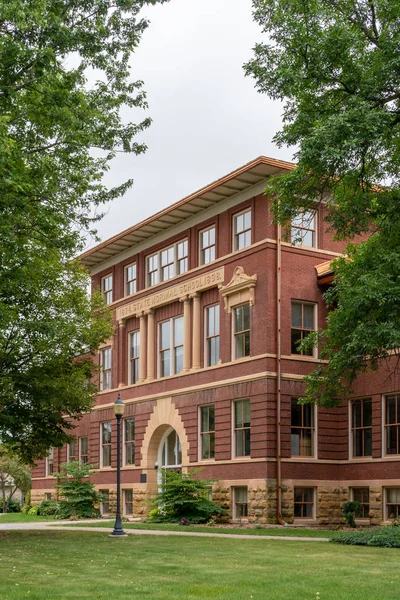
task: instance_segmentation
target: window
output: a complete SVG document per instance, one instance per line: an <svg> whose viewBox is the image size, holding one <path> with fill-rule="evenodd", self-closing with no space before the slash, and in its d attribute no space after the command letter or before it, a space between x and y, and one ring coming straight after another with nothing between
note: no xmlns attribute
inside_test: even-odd
<svg viewBox="0 0 400 600"><path fill-rule="evenodd" d="M207 229L200 232L199 236L200 256L200 265L205 265L210 263L214 261L216 256L215 237L216 230L214 225Z"/></svg>
<svg viewBox="0 0 400 600"><path fill-rule="evenodd" d="M206 342L205 345L205 362L206 366L214 366L219 362L220 358L220 307L218 303L217 305L206 307L205 312Z"/></svg>
<svg viewBox="0 0 400 600"><path fill-rule="evenodd" d="M294 518L307 518L311 519L314 518L314 488L308 488L298 487L294 489Z"/></svg>
<svg viewBox="0 0 400 600"><path fill-rule="evenodd" d="M54 470L54 447L52 447L51 449L50 447L48 454L46 458L46 476L49 476L53 474Z"/></svg>
<svg viewBox="0 0 400 600"><path fill-rule="evenodd" d="M124 453L125 461L125 465L134 465L135 461L134 453L135 449L134 441L135 435L135 421L132 417L131 419L124 419L125 433L125 455Z"/></svg>
<svg viewBox="0 0 400 600"><path fill-rule="evenodd" d="M246 356L250 356L250 304L248 303L233 308L233 319L234 341L234 358L236 359L241 358Z"/></svg>
<svg viewBox="0 0 400 600"><path fill-rule="evenodd" d="M400 454L400 395L386 396L385 424L386 442L386 454Z"/></svg>
<svg viewBox="0 0 400 600"><path fill-rule="evenodd" d="M76 441L74 438L68 445L67 450L68 458L68 462L73 462L77 460L77 452L78 448L77 447Z"/></svg>
<svg viewBox="0 0 400 600"><path fill-rule="evenodd" d="M111 435L112 427L111 422L102 422L101 425L101 467L111 467Z"/></svg>
<svg viewBox="0 0 400 600"><path fill-rule="evenodd" d="M386 491L386 519L398 519L400 515L400 488L387 488Z"/></svg>
<svg viewBox="0 0 400 600"><path fill-rule="evenodd" d="M153 255L147 258L147 286L149 287L161 282L166 281L177 275L183 274L188 271L188 240L184 240L164 249Z"/></svg>
<svg viewBox="0 0 400 600"><path fill-rule="evenodd" d="M369 518L369 488L352 488L352 500L355 502L359 502L361 506L361 515L357 518Z"/></svg>
<svg viewBox="0 0 400 600"><path fill-rule="evenodd" d="M309 333L315 329L314 324L314 319L315 305L313 304L301 302L292 302L291 307L291 322L292 326L291 331L291 353L304 355L313 356L313 349L311 348L305 351L298 349L298 343L306 337Z"/></svg>
<svg viewBox="0 0 400 600"><path fill-rule="evenodd" d="M125 295L130 295L136 293L137 289L137 277L136 262L124 268L125 270Z"/></svg>
<svg viewBox="0 0 400 600"><path fill-rule="evenodd" d="M200 420L201 430L200 434L201 440L201 459L213 459L215 456L215 409L213 404L208 406L204 406L200 408Z"/></svg>
<svg viewBox="0 0 400 600"><path fill-rule="evenodd" d="M111 388L111 379L112 357L112 350L110 347L100 350L100 392Z"/></svg>
<svg viewBox="0 0 400 600"><path fill-rule="evenodd" d="M291 456L314 456L314 406L309 404L299 404L297 398L291 398Z"/></svg>
<svg viewBox="0 0 400 600"><path fill-rule="evenodd" d="M178 317L164 322L160 323L159 328L159 365L160 377L164 377L170 375L177 374L182 371L183 367L183 317Z"/></svg>
<svg viewBox="0 0 400 600"><path fill-rule="evenodd" d="M134 384L138 382L140 377L139 372L140 345L140 344L140 331L136 331L129 334L129 360L130 364L129 369L129 380L130 384Z"/></svg>
<svg viewBox="0 0 400 600"><path fill-rule="evenodd" d="M105 497L101 500L100 507L100 511L102 515L105 515L109 514L109 490L107 489L101 489L100 488L99 493L103 495Z"/></svg>
<svg viewBox="0 0 400 600"><path fill-rule="evenodd" d="M237 457L250 456L250 400L247 400L234 401L234 445L235 451L234 455Z"/></svg>
<svg viewBox="0 0 400 600"><path fill-rule="evenodd" d="M133 515L133 490L124 490L124 515L129 516L129 515Z"/></svg>
<svg viewBox="0 0 400 600"><path fill-rule="evenodd" d="M112 275L108 275L108 276L102 278L101 283L101 290L105 298L106 304L108 304L112 303L113 299L113 280Z"/></svg>
<svg viewBox="0 0 400 600"><path fill-rule="evenodd" d="M251 245L251 210L250 209L238 214L233 216L233 231L234 235L233 244L233 250L235 251L243 249Z"/></svg>
<svg viewBox="0 0 400 600"><path fill-rule="evenodd" d="M315 212L307 211L293 218L291 226L291 240L292 244L314 247L316 246L316 231L315 222L316 224Z"/></svg>
<svg viewBox="0 0 400 600"><path fill-rule="evenodd" d="M83 465L88 464L88 437L81 437L79 440L79 459L80 461Z"/></svg>
<svg viewBox="0 0 400 600"><path fill-rule="evenodd" d="M52 498L52 494L50 493L45 493L44 496L46 501L51 501Z"/></svg>
<svg viewBox="0 0 400 600"><path fill-rule="evenodd" d="M248 516L248 487L233 487L233 519L239 519Z"/></svg>
<svg viewBox="0 0 400 600"><path fill-rule="evenodd" d="M354 400L352 403L352 447L353 457L372 456L372 399L363 399L361 400Z"/></svg>

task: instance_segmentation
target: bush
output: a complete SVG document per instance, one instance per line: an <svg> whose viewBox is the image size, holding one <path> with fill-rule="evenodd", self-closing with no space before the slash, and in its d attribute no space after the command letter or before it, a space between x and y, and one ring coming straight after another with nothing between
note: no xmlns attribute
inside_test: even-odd
<svg viewBox="0 0 400 600"><path fill-rule="evenodd" d="M343 512L347 523L349 527L356 528L355 517L362 517L362 509L361 504L357 501L350 501L345 503L343 507Z"/></svg>
<svg viewBox="0 0 400 600"><path fill-rule="evenodd" d="M29 490L25 495L24 504L21 510L22 513L24 514L28 514L29 510L32 508L31 501L31 493Z"/></svg>
<svg viewBox="0 0 400 600"><path fill-rule="evenodd" d="M79 461L61 464L61 472L52 474L59 479L57 487L60 497L56 518L60 519L99 518L100 512L95 506L106 497L97 492L93 483L89 480L89 476L93 473L92 466L80 463Z"/></svg>
<svg viewBox="0 0 400 600"><path fill-rule="evenodd" d="M58 513L59 507L59 503L55 500L44 500L39 504L38 509L38 514L42 516L54 516Z"/></svg>
<svg viewBox="0 0 400 600"><path fill-rule="evenodd" d="M31 508L30 509L27 514L30 515L38 515L38 506L34 506Z"/></svg>
<svg viewBox="0 0 400 600"><path fill-rule="evenodd" d="M184 475L181 471L163 470L163 482L161 490L151 502L154 508L150 513L151 520L156 521L180 522L183 518L192 523L204 523L213 518L227 516L227 510L207 499L206 495L209 488L213 481L196 478L197 470Z"/></svg>
<svg viewBox="0 0 400 600"><path fill-rule="evenodd" d="M17 513L21 512L21 505L19 501L14 499L12 499L7 502L7 512L10 513ZM4 500L0 499L0 512L3 512L3 501Z"/></svg>
<svg viewBox="0 0 400 600"><path fill-rule="evenodd" d="M400 548L400 530L396 527L380 527L373 530L362 531L358 532L343 532L334 534L330 540L330 542L334 543L352 545L357 545L377 547Z"/></svg>

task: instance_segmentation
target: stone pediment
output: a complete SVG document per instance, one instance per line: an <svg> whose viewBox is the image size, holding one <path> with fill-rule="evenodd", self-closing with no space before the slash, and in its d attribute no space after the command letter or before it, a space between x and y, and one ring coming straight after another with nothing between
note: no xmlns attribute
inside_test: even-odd
<svg viewBox="0 0 400 600"><path fill-rule="evenodd" d="M252 306L254 303L254 290L257 279L257 274L250 276L245 273L243 267L239 266L234 269L234 272L232 278L228 284L224 285L219 285L219 290L224 299L225 309L227 313L231 312L232 307L245 302L249 302Z"/></svg>

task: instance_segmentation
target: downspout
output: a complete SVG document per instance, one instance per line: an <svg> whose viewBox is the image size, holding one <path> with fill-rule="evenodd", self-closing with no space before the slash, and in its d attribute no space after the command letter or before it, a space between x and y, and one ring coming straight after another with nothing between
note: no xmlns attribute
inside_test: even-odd
<svg viewBox="0 0 400 600"><path fill-rule="evenodd" d="M281 241L282 231L281 226L278 222L277 226L276 265L276 519L279 524L283 525L287 524L283 520L281 514Z"/></svg>

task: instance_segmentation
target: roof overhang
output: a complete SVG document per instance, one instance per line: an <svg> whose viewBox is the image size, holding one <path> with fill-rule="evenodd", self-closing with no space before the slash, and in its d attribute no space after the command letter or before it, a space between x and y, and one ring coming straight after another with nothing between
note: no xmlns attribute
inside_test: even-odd
<svg viewBox="0 0 400 600"><path fill-rule="evenodd" d="M318 285L329 285L333 283L334 277L334 272L331 265L332 261L330 260L315 266L317 274L317 279Z"/></svg>
<svg viewBox="0 0 400 600"><path fill-rule="evenodd" d="M154 236L163 232L189 218L221 202L247 190L271 176L294 169L296 164L261 156L236 170L195 192L156 214L110 238L85 252L77 258L89 268L93 268L134 246Z"/></svg>

